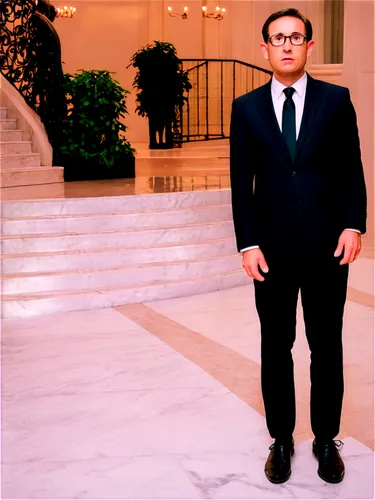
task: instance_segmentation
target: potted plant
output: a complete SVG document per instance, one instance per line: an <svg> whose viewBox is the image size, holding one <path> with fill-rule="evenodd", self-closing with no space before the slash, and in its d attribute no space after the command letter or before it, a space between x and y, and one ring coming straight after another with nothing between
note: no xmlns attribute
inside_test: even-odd
<svg viewBox="0 0 375 500"><path fill-rule="evenodd" d="M104 70L80 70L77 74L64 74L64 85L67 102L67 107L63 130L63 144L61 148L62 162L64 169L64 181L71 181L122 178L130 178L135 177L135 165L134 150L123 135L126 130L125 125L119 120L127 115L126 96L129 92L121 87L119 83L113 79L111 72Z"/></svg>
<svg viewBox="0 0 375 500"><path fill-rule="evenodd" d="M177 125L177 119L180 108L187 99L185 93L192 88L186 71L183 71L181 62L178 58L174 45L166 42L156 41L140 49L132 55L130 66L136 68L137 72L132 86L138 91L136 101L137 105L136 111L139 115L148 117L149 123L150 149L168 149L173 147L174 129Z"/></svg>

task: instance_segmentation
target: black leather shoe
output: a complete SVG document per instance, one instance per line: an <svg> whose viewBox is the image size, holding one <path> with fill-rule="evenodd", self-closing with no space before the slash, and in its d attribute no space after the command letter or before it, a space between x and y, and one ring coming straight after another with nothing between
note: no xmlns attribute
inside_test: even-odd
<svg viewBox="0 0 375 500"><path fill-rule="evenodd" d="M338 483L343 480L345 472L345 467L338 450L343 444L341 441L330 440L326 441L314 440L313 445L313 453L318 460L319 466L317 471L320 478L329 483Z"/></svg>
<svg viewBox="0 0 375 500"><path fill-rule="evenodd" d="M285 482L291 477L291 458L294 453L294 442L292 438L289 440L282 440L276 439L273 445L271 445L269 449L271 450L265 465L265 474L268 480L273 483L280 484Z"/></svg>

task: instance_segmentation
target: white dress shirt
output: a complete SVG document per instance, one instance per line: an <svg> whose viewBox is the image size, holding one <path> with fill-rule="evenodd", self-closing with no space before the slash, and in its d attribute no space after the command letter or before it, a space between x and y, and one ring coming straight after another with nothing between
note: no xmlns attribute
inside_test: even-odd
<svg viewBox="0 0 375 500"><path fill-rule="evenodd" d="M307 81L307 72L302 77L291 86L295 89L292 98L295 104L296 130L296 138L298 139L302 118L305 100ZM273 75L271 83L271 93L274 110L281 131L282 129L282 115L284 102L286 98L284 91L287 86L281 84Z"/></svg>
<svg viewBox="0 0 375 500"><path fill-rule="evenodd" d="M292 97L295 105L296 119L296 138L297 140L299 135L304 107L308 77L306 71L303 76L292 85L295 90ZM282 119L283 107L286 97L283 90L288 87L280 83L273 75L271 82L271 95L274 109L278 124L282 131ZM256 245L239 250L242 252L259 247L257 244ZM348 229L359 233L361 232L356 229Z"/></svg>

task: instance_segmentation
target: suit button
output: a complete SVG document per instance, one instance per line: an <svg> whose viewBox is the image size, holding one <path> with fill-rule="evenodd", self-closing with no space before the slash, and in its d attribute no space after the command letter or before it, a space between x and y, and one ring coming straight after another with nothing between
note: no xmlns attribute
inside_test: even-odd
<svg viewBox="0 0 375 500"><path fill-rule="evenodd" d="M292 173L292 177L295 177L296 173L294 170Z"/></svg>

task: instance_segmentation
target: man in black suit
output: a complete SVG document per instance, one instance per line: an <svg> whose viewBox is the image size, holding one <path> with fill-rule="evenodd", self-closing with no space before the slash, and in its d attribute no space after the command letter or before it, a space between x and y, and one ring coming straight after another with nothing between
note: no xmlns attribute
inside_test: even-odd
<svg viewBox="0 0 375 500"><path fill-rule="evenodd" d="M365 233L366 217L366 193L355 113L348 89L313 79L305 71L305 65L314 48L311 22L295 9L286 9L271 15L263 25L261 50L273 69L273 77L269 83L233 101L230 140L232 207L238 249L243 255L243 267L254 280L256 305L261 325L261 381L268 431L275 440L265 466L266 477L273 483L282 483L289 479L291 472L291 458L294 452L295 400L292 349L295 338L297 297L300 289L307 338L311 352L311 424L314 435L313 452L319 462L318 475L327 482L340 482L344 476L344 465L338 450L342 443L333 440L339 432L343 392L342 324L349 264L358 257L361 247L361 233Z"/></svg>

